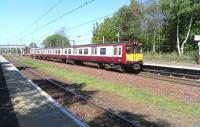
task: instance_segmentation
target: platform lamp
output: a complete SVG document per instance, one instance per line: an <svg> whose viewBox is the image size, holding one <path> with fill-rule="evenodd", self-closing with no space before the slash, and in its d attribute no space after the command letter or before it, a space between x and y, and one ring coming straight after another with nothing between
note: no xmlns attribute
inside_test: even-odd
<svg viewBox="0 0 200 127"><path fill-rule="evenodd" d="M198 60L198 64L200 64L200 35L195 35L194 37L194 41L198 42L199 51Z"/></svg>

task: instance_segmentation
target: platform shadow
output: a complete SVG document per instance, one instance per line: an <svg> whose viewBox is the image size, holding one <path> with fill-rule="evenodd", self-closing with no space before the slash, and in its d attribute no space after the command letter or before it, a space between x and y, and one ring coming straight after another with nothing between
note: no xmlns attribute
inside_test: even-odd
<svg viewBox="0 0 200 127"><path fill-rule="evenodd" d="M80 97L77 95L73 95L75 94L73 93L78 94L87 99L92 99L93 97L98 91L85 90L84 87L85 89L86 84L82 83L78 84L76 83L70 84L64 83L60 81L53 79L49 79L52 81L57 84L62 86L62 89L61 87L51 83L51 85L47 80L41 79L33 79L32 81L37 84L40 88L52 96L52 97L63 105L67 106L68 107L74 104L78 104L76 103L83 105L87 104L87 101L85 101Z"/></svg>
<svg viewBox="0 0 200 127"><path fill-rule="evenodd" d="M118 121L113 123L114 122L110 122L110 119L107 119L108 114L106 113L105 112L100 114L95 118L90 121L89 124L91 126L99 125L99 127L118 127L120 122L121 126L119 127L123 126L124 127L128 126L139 127L137 126L142 127L167 127L174 126L172 125L168 122L166 120L158 119L156 121L152 121L148 120L147 119L148 116L143 115L139 114L135 114L131 112L121 111L116 111L112 110L112 112L114 112L119 115L127 119L133 123L132 125L127 123L122 120L118 119ZM111 123L113 124L110 124Z"/></svg>
<svg viewBox="0 0 200 127"><path fill-rule="evenodd" d="M23 66L18 66L16 67L19 71L23 70L30 69L37 69L37 67L33 67Z"/></svg>
<svg viewBox="0 0 200 127"><path fill-rule="evenodd" d="M3 75L3 72L1 66L4 65L5 67L5 64L10 64L7 62L3 62L5 63L1 63L0 68L0 126L3 127L19 127L19 125L17 121L16 115L14 111L13 106L9 93L5 79Z"/></svg>

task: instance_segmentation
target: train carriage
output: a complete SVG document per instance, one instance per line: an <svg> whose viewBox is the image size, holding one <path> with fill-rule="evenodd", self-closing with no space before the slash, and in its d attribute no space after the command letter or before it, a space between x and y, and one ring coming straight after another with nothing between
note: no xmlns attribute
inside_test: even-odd
<svg viewBox="0 0 200 127"><path fill-rule="evenodd" d="M98 64L100 68L113 69L123 72L128 68L130 68L134 70L139 70L142 68L143 62L142 43L139 41L134 40L134 41L123 42L119 43L107 44L100 44L80 45L72 46L68 47L54 48L39 48L31 49L31 54L30 52L31 57L42 59L56 59L60 60L64 62L75 64L81 64L84 62L93 62Z"/></svg>

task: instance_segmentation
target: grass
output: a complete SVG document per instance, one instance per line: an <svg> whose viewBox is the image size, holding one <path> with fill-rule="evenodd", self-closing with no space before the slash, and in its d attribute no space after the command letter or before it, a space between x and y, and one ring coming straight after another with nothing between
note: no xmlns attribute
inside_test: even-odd
<svg viewBox="0 0 200 127"><path fill-rule="evenodd" d="M155 106L160 108L160 110L165 110L166 112L181 113L186 114L191 116L200 117L200 103L197 103L193 104L180 101L174 100L159 96L156 96L145 90L138 88L125 86L120 84L110 82L110 81L103 80L99 78L90 76L80 73L74 72L70 70L64 69L47 64L39 62L29 58L20 58L18 57L19 60L30 67L36 68L41 71L44 72L54 74L59 77L68 81L76 83L82 83L86 84L87 87L91 87L96 89L100 91L108 92L118 96L120 96L127 99L132 101L136 101L140 103L144 103L148 105Z"/></svg>

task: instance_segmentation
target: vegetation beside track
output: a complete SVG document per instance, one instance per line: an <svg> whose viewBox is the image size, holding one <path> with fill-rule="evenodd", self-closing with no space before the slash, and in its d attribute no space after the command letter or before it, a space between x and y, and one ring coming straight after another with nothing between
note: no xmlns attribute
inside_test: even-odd
<svg viewBox="0 0 200 127"><path fill-rule="evenodd" d="M84 83L87 87L91 87L100 91L108 92L132 101L136 101L140 103L145 103L145 104L158 107L162 112L173 113L181 113L189 115L195 117L200 117L200 103L192 104L175 100L172 100L164 97L158 96L156 96L145 90L138 88L130 87L114 83L100 79L96 77L92 77L87 75L71 71L71 70L64 69L47 64L33 60L33 59L21 57L17 57L17 59L21 61L24 64L32 68L36 68L38 70L47 74L49 73L54 74L61 79L62 79L79 84L80 83ZM14 59L11 56L10 59Z"/></svg>

